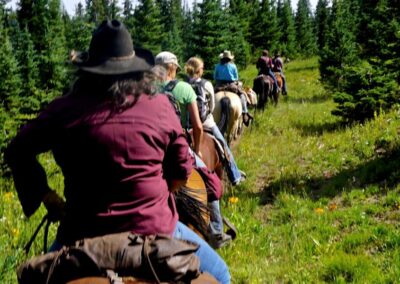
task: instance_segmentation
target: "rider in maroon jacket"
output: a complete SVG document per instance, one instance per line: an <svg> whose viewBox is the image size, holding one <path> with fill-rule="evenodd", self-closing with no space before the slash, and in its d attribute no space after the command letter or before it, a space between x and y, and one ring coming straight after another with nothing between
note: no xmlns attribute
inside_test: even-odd
<svg viewBox="0 0 400 284"><path fill-rule="evenodd" d="M274 88L276 92L279 89L276 78L272 70L274 66L273 65L272 59L269 57L269 53L268 50L263 50L262 52L262 56L259 58L256 64L256 68L259 70L258 75L264 74L262 75L268 75L273 79L274 83Z"/></svg>

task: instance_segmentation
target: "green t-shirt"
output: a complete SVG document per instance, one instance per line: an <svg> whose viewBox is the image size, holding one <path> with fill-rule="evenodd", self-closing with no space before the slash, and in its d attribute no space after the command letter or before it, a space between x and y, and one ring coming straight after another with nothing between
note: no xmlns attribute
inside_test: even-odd
<svg viewBox="0 0 400 284"><path fill-rule="evenodd" d="M177 102L178 102L181 114L181 123L182 127L186 127L187 109L188 104L190 104L194 101L196 101L196 94L193 89L191 85L186 82L182 81L178 81L178 82L172 91L172 93ZM166 81L162 86L166 86L169 82L170 81Z"/></svg>

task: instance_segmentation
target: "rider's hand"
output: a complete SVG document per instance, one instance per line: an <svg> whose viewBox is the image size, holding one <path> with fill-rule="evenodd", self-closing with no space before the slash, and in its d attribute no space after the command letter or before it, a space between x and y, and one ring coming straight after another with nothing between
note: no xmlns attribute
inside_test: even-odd
<svg viewBox="0 0 400 284"><path fill-rule="evenodd" d="M48 212L50 220L53 222L60 221L65 215L65 201L55 192L56 191L50 190L44 197L42 201Z"/></svg>

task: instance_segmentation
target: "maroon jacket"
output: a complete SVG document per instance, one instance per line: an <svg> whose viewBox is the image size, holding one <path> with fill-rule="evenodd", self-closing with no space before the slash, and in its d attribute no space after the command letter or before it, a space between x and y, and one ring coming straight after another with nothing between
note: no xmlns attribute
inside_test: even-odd
<svg viewBox="0 0 400 284"><path fill-rule="evenodd" d="M259 74L263 74L268 75L270 71L273 67L272 59L269 57L265 56L261 56L258 60L256 64L256 68L259 70Z"/></svg>
<svg viewBox="0 0 400 284"><path fill-rule="evenodd" d="M6 159L12 170L17 191L25 214L29 216L35 212L49 188L44 170L37 160L35 155L51 150L64 175L64 193L66 200L66 217L60 224L57 239L62 245L84 237L96 236L114 232L131 231L142 234L152 234L156 233L173 234L178 218L173 196L168 190L167 179L186 179L190 174L192 167L187 144L178 118L166 95L158 95L152 98L142 95L134 106L122 112L111 112L112 108L111 104L92 97L78 97L66 96L55 100L34 120L21 129L6 151Z"/></svg>

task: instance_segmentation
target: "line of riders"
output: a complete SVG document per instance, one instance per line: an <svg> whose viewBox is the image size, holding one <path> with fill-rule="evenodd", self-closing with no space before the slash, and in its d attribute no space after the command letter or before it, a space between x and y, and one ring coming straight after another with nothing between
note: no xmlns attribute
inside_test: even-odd
<svg viewBox="0 0 400 284"><path fill-rule="evenodd" d="M246 175L238 167L225 139L213 118L213 110L215 106L214 88L211 82L203 79L204 62L199 57L191 57L183 67L188 77L187 81L176 80L177 71L181 68L175 55L165 50L154 57L147 49L134 48L130 34L123 24L116 20L106 20L94 31L88 52L72 54L71 60L78 68L78 77L68 93L56 99L34 120L26 124L11 142L5 153L5 159L12 171L15 185L25 215L29 217L44 203L51 221L60 221L56 239L49 249L53 252L74 244L79 240L128 231L140 235L166 235L176 239L192 242L199 246L195 253L199 260L199 272L211 274L219 283L230 283L231 277L226 262L214 251L232 241L232 236L224 232L219 199L207 202L210 218L208 243L179 220L173 195L186 183L194 167L205 167L200 142L205 131L212 133L227 151L224 166L229 180L234 187L246 179ZM243 109L243 123L248 126L253 119L247 108L246 98L239 81L237 69L230 51L226 50L220 54L220 61L214 70L215 92L226 90L237 93L240 97ZM45 171L35 156L51 150L64 176L64 200L48 184ZM257 64L260 74L268 74L273 78L277 89L273 68L282 74L283 63L278 54L273 61L268 56L268 51L264 51ZM193 140L190 149L184 130L190 126L193 132ZM158 95L165 92L172 96ZM286 93L285 83L282 92ZM171 103L171 96L176 105Z"/></svg>

